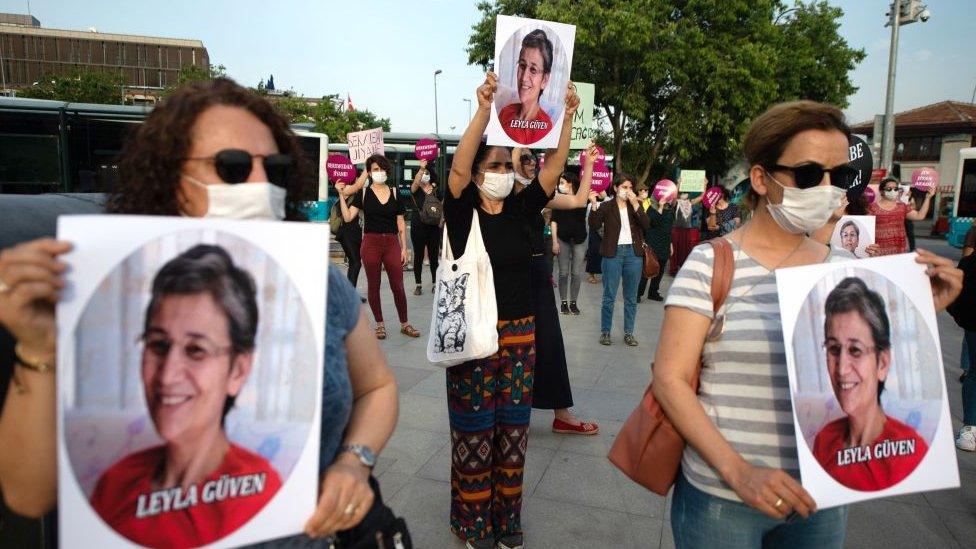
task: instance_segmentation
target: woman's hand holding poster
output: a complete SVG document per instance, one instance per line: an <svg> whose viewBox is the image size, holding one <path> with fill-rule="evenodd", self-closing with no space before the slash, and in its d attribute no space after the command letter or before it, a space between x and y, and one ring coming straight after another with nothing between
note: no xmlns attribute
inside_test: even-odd
<svg viewBox="0 0 976 549"><path fill-rule="evenodd" d="M875 218L872 214L867 216L843 216L836 224L830 242L831 247L835 249L843 249L849 252L857 258L868 258L866 248L875 243Z"/></svg>
<svg viewBox="0 0 976 549"><path fill-rule="evenodd" d="M498 89L494 96L494 103L487 132L488 145L527 146L531 148L556 148L565 114L565 97L571 71L576 27L566 24L499 15L496 22L495 51L495 69L498 75Z"/></svg>
<svg viewBox="0 0 976 549"><path fill-rule="evenodd" d="M802 485L822 509L875 498L960 486L954 448L934 305L925 267L915 262L915 253L887 257L776 270Z"/></svg>
<svg viewBox="0 0 976 549"><path fill-rule="evenodd" d="M69 236L76 247L64 259L69 265L66 296L58 305L59 528L62 546L77 545L80 536L92 547L145 546L236 546L302 532L304 520L314 512L317 495L327 270L328 230L311 224L125 216L61 216L58 237Z"/></svg>

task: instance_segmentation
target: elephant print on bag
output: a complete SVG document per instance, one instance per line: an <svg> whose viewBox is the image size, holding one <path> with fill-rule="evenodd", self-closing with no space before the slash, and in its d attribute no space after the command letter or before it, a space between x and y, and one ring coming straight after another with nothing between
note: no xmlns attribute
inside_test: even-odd
<svg viewBox="0 0 976 549"><path fill-rule="evenodd" d="M437 331L436 351L446 353L458 353L464 350L466 327L464 303L469 275L468 272L453 280L449 281L442 280L438 282L440 288L437 299L436 327Z"/></svg>

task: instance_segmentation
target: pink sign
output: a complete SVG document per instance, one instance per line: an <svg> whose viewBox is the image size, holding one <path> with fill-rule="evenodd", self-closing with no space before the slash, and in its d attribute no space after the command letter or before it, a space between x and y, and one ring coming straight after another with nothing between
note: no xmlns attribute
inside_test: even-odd
<svg viewBox="0 0 976 549"><path fill-rule="evenodd" d="M353 183L356 178L356 170L349 158L344 155L338 154L331 154L327 156L326 167L327 176L330 182L340 181L344 183Z"/></svg>
<svg viewBox="0 0 976 549"><path fill-rule="evenodd" d="M431 139L427 139L425 138L418 141L415 146L415 157L420 160L425 160L430 161L436 159L439 153L439 143Z"/></svg>
<svg viewBox="0 0 976 549"><path fill-rule="evenodd" d="M612 179L612 172L606 165L601 162L594 166L592 176L591 191L599 193L605 191L610 186Z"/></svg>
<svg viewBox="0 0 976 549"><path fill-rule="evenodd" d="M911 179L913 187L921 191L927 192L938 185L939 181L939 173L932 168L924 167L913 171Z"/></svg>
<svg viewBox="0 0 976 549"><path fill-rule="evenodd" d="M663 179L656 184L653 190L652 196L658 203L666 203L674 200L677 195L677 185L672 181L667 179Z"/></svg>
<svg viewBox="0 0 976 549"><path fill-rule="evenodd" d="M702 202L705 207L709 209L715 206L721 199L723 195L721 188L717 187L709 187L705 192L703 197Z"/></svg>
<svg viewBox="0 0 976 549"><path fill-rule="evenodd" d="M873 204L876 200L877 196L875 191L872 186L867 186L864 191L863 196L867 204Z"/></svg>
<svg viewBox="0 0 976 549"><path fill-rule="evenodd" d="M595 168L599 166L605 165L606 159L605 151L602 147L596 146L597 153L594 164ZM586 151L584 150L580 152L579 160L579 164L581 168L585 165Z"/></svg>

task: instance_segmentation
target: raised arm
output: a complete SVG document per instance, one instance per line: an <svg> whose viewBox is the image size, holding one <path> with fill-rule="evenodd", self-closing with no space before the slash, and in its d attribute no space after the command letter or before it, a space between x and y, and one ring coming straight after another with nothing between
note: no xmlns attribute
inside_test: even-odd
<svg viewBox="0 0 976 549"><path fill-rule="evenodd" d="M920 221L925 219L928 213L932 197L935 191L935 187L934 187L928 191L919 210L915 211L915 210L910 211L906 214L906 218L912 221Z"/></svg>
<svg viewBox="0 0 976 549"><path fill-rule="evenodd" d="M336 188L340 195L341 196L350 196L354 195L362 190L368 177L368 173L364 168L361 172L353 184L345 184L340 188L338 180L336 183Z"/></svg>
<svg viewBox="0 0 976 549"><path fill-rule="evenodd" d="M336 182L335 186L339 195L338 201L344 222L349 223L359 215L359 208L347 204L345 197L353 194L346 191L354 185L346 185L340 182Z"/></svg>
<svg viewBox="0 0 976 549"><path fill-rule="evenodd" d="M472 172L474 159L490 119L490 112L493 96L497 88L497 77L494 73L488 72L485 81L476 91L478 108L461 138L454 156L448 181L449 192L456 198L460 198L462 192L472 179Z"/></svg>
<svg viewBox="0 0 976 549"><path fill-rule="evenodd" d="M591 189L593 168L597 152L595 144L591 143L584 156L584 162L581 180L579 190L573 195L561 195L557 193L547 205L550 209L559 210L575 209L585 207L589 198Z"/></svg>
<svg viewBox="0 0 976 549"><path fill-rule="evenodd" d="M415 175L412 183L410 189L411 194L416 193L420 188L422 176L427 170L427 160L420 160L420 169Z"/></svg>
<svg viewBox="0 0 976 549"><path fill-rule="evenodd" d="M565 101L565 113L557 149L547 151L545 164L539 174L539 182L548 196L554 192L567 161L572 127L572 121L580 102L573 83L569 81Z"/></svg>

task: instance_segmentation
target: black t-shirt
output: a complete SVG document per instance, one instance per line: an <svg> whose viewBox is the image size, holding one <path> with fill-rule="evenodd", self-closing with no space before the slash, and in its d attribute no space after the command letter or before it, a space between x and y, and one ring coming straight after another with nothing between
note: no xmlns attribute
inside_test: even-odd
<svg viewBox="0 0 976 549"><path fill-rule="evenodd" d="M587 236L586 217L586 207L569 210L553 210L552 215L552 219L557 225L557 235L559 240L576 244L580 244L584 242Z"/></svg>
<svg viewBox="0 0 976 549"><path fill-rule="evenodd" d="M533 233L532 222L550 200L536 179L520 193L512 193L505 199L502 212L492 215L479 208L479 220L483 238L492 266L499 320L513 320L533 315L530 268L532 249L530 242ZM476 184L471 182L463 191L460 197L455 199L449 190L445 194L444 212L450 245L455 258L463 255L471 227L474 208L479 207L480 199Z"/></svg>
<svg viewBox="0 0 976 549"><path fill-rule="evenodd" d="M364 215L364 233L398 234L397 221L397 216L405 214L405 209L399 199L395 188L390 187L390 197L385 204L380 202L371 186L356 194L351 205L363 211Z"/></svg>
<svg viewBox="0 0 976 549"><path fill-rule="evenodd" d="M533 256L541 255L545 254L546 249L545 234L545 218L541 212L532 217L530 224L531 231L530 236L530 243Z"/></svg>

